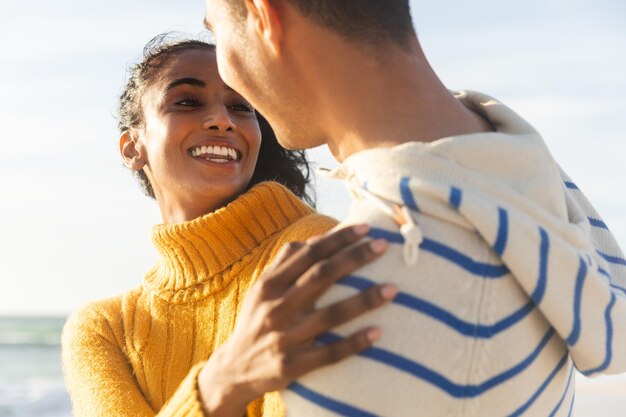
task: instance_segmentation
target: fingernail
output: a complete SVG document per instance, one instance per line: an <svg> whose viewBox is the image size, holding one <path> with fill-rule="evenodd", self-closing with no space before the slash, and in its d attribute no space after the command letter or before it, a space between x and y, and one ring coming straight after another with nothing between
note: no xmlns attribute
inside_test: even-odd
<svg viewBox="0 0 626 417"><path fill-rule="evenodd" d="M369 225L365 224L354 225L353 229L357 235L366 235L369 230Z"/></svg>
<svg viewBox="0 0 626 417"><path fill-rule="evenodd" d="M394 285L393 285L388 284L381 287L380 292L383 298L389 300L393 299L397 294L398 292L398 288Z"/></svg>
<svg viewBox="0 0 626 417"><path fill-rule="evenodd" d="M377 240L373 240L370 244L371 249L376 253L380 253L384 252L388 245L387 242L383 239L375 239Z"/></svg>
<svg viewBox="0 0 626 417"><path fill-rule="evenodd" d="M381 330L377 328L376 328L369 330L366 335L367 339L371 342L373 342L379 339L381 335Z"/></svg>

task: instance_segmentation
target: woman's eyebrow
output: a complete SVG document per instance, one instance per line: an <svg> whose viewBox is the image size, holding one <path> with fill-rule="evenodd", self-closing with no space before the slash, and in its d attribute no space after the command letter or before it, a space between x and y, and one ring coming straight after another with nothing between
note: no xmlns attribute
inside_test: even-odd
<svg viewBox="0 0 626 417"><path fill-rule="evenodd" d="M189 85L201 87L206 87L207 84L203 81L198 79L189 77L184 77L186 78L180 78L175 80L168 84L167 88L166 86L166 91L168 91L180 85Z"/></svg>

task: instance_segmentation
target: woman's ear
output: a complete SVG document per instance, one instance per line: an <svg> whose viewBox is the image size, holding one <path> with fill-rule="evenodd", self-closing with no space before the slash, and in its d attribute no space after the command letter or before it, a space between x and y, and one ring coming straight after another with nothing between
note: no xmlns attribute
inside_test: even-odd
<svg viewBox="0 0 626 417"><path fill-rule="evenodd" d="M130 129L122 133L119 140L119 145L120 153L124 164L129 170L138 171L144 168L146 164L145 149L137 138L136 134Z"/></svg>

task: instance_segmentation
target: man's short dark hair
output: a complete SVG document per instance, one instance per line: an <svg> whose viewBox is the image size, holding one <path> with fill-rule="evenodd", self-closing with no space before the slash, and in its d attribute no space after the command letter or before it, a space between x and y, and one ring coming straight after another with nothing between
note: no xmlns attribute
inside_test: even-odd
<svg viewBox="0 0 626 417"><path fill-rule="evenodd" d="M328 28L351 40L378 46L392 42L401 46L407 46L410 38L415 35L410 10L409 0L287 0L301 13L321 26ZM239 0L235 3L243 3Z"/></svg>

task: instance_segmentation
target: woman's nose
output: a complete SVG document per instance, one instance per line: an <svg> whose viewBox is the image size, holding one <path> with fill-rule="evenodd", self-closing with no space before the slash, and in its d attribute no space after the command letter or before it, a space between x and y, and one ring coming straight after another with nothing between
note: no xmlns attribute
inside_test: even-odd
<svg viewBox="0 0 626 417"><path fill-rule="evenodd" d="M202 124L202 128L206 130L212 130L226 132L231 132L235 130L236 126L233 121L230 114L226 108L222 106L221 107L215 106L209 112L204 119Z"/></svg>

